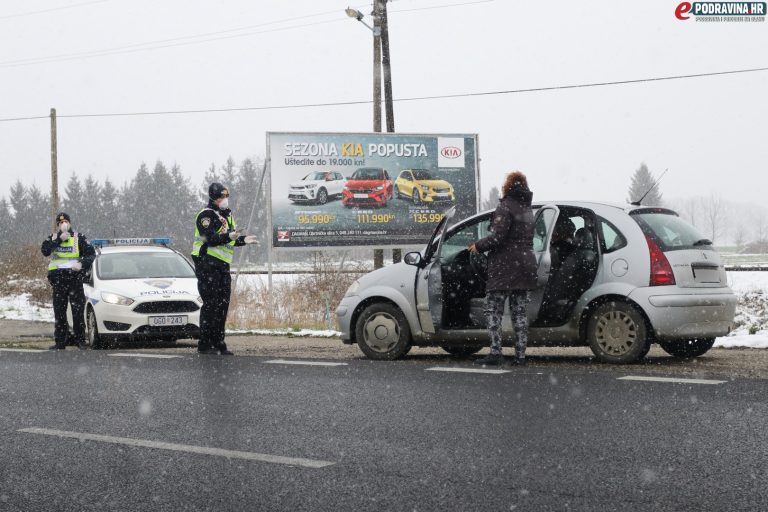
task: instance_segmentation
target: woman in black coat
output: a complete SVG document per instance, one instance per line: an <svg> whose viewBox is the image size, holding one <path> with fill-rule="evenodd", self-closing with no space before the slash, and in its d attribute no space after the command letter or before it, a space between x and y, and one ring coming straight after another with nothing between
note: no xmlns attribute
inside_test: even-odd
<svg viewBox="0 0 768 512"><path fill-rule="evenodd" d="M524 365L528 334L527 308L530 301L530 290L535 289L537 278L537 266L533 248L533 227L534 219L531 207L532 193L528 187L527 180L523 173L517 171L509 174L506 178L502 188L502 198L493 215L491 229L488 236L475 242L468 247L472 253L483 253L488 251L488 276L486 288L485 314L487 319L491 344L489 356L476 360L475 364L498 365L503 361L501 342L501 324L505 302L509 299L511 316L516 336L514 364Z"/></svg>

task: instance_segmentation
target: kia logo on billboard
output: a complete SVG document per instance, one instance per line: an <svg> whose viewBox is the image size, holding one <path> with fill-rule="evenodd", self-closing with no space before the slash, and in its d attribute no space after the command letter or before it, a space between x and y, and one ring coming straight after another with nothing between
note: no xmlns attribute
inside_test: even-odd
<svg viewBox="0 0 768 512"><path fill-rule="evenodd" d="M458 158L462 156L462 150L457 147L453 146L449 146L442 148L440 152L443 157L453 159Z"/></svg>

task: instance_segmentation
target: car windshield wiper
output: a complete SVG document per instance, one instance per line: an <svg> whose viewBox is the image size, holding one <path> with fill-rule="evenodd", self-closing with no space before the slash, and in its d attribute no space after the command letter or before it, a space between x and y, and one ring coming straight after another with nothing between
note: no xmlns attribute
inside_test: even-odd
<svg viewBox="0 0 768 512"><path fill-rule="evenodd" d="M712 241L708 239L701 239L693 243L693 246L708 245L712 245Z"/></svg>

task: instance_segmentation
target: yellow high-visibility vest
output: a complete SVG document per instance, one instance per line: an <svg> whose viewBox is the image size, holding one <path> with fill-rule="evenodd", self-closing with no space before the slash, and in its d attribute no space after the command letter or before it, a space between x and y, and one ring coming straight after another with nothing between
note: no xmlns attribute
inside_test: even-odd
<svg viewBox="0 0 768 512"><path fill-rule="evenodd" d="M235 241L231 240L226 244L214 246L207 245L206 254L225 262L230 265L233 260ZM206 241L201 235L197 226L196 217L195 222L195 232L192 251L191 254L194 256L200 256L200 250ZM231 215L226 219L216 212L222 224L217 233L220 234L236 228L236 224L233 216ZM210 208L205 208L198 213L198 217L202 213L207 210L216 211Z"/></svg>
<svg viewBox="0 0 768 512"><path fill-rule="evenodd" d="M71 268L73 264L79 260L80 256L79 252L78 233L76 233L65 241L61 242L52 254L52 259L48 267L49 271L54 270Z"/></svg>

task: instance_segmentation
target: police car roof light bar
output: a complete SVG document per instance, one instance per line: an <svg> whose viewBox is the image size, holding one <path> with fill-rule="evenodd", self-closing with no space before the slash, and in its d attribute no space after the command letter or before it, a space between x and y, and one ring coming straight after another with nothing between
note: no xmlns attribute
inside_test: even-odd
<svg viewBox="0 0 768 512"><path fill-rule="evenodd" d="M101 239L94 239L90 240L91 245L101 247L109 245L116 246L130 246L153 245L157 245L170 246L172 239L169 237L163 237L161 238L123 238Z"/></svg>

